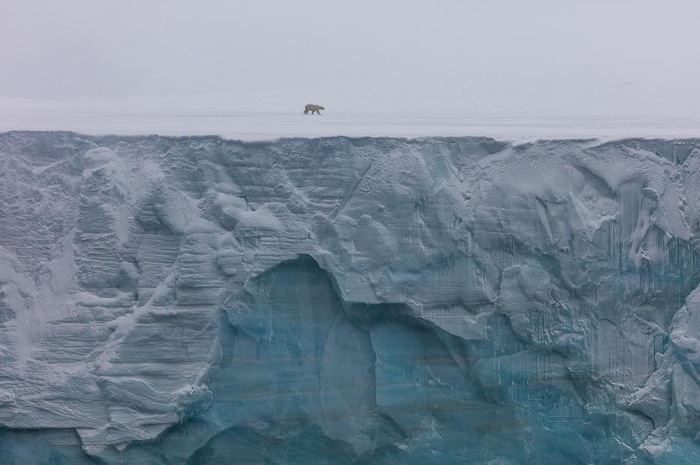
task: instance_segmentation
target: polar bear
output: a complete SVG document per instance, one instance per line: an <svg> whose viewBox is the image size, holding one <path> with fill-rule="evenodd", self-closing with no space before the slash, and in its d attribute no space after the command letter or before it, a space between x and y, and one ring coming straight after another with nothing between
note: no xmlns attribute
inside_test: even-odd
<svg viewBox="0 0 700 465"><path fill-rule="evenodd" d="M308 114L310 110L312 116L315 112L320 115L320 110L324 110L326 109L322 106L314 104L307 104L305 107L304 114Z"/></svg>

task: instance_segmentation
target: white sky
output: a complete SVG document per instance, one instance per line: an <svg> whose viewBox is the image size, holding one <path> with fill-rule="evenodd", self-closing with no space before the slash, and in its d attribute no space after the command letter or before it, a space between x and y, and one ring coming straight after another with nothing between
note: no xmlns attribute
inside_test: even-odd
<svg viewBox="0 0 700 465"><path fill-rule="evenodd" d="M0 0L0 98L161 97L204 94L229 96L227 101L271 109L303 106L307 102L321 103L330 111L360 111L372 107L386 111L464 115L515 115L700 116L700 0L186 0Z"/></svg>

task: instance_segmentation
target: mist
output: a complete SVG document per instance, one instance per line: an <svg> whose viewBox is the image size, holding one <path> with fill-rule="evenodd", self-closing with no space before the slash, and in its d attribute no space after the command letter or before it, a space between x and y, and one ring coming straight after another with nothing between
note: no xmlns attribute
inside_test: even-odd
<svg viewBox="0 0 700 465"><path fill-rule="evenodd" d="M183 97L219 98L246 107L287 110L298 103L318 102L335 111L361 112L366 111L468 115L506 115L700 116L700 63L698 59L700 2L692 0L652 1L593 1L583 2L546 0L516 1L370 1L336 2L305 0L292 2L268 1L144 1L96 2L92 0L4 0L0 6L0 98L53 99Z"/></svg>

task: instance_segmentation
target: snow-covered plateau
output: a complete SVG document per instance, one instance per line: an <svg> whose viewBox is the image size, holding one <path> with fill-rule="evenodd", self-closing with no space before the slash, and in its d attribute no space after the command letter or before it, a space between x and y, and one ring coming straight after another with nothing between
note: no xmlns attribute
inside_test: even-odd
<svg viewBox="0 0 700 465"><path fill-rule="evenodd" d="M219 137L87 136L69 132L9 132L0 134L0 464L433 464L669 464L700 464L700 139L590 139L519 141L469 137L325 137L240 142Z"/></svg>
<svg viewBox="0 0 700 465"><path fill-rule="evenodd" d="M576 116L553 113L543 113L536 117L525 114L488 114L467 115L449 108L441 108L422 113L412 110L400 109L385 111L381 105L363 109L363 102L351 104L352 96L322 102L327 109L322 116L303 114L305 100L293 96L254 94L177 97L78 99L20 99L0 98L0 132L19 130L44 131L72 131L84 134L103 135L131 135L192 136L217 135L230 139L250 141L297 137L331 137L339 135L354 137L406 137L411 138L431 136L447 137L480 136L520 142L541 139L568 139L595 138L599 140L614 140L622 138L691 138L700 136L700 115L680 117L667 115L636 117L621 115L593 116Z"/></svg>

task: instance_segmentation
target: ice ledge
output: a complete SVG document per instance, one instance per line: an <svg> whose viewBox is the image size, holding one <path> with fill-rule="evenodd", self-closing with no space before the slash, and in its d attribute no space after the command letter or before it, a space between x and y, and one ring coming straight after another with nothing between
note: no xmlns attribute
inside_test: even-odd
<svg viewBox="0 0 700 465"><path fill-rule="evenodd" d="M246 143L214 137L92 136L53 132L13 132L0 135L0 283L0 420L5 437L19 438L17 429L33 429L43 444L70 443L111 464L130 456L131 463L204 463L231 458L233 443L239 458L260 449L249 444L276 444L267 459L275 461L280 450L294 450L304 464L304 451L316 450L346 461L379 460L423 463L452 461L660 463L699 453L693 442L698 397L697 349L700 207L700 140L632 139L615 141L559 140L515 144L487 138L325 138ZM0 441L0 457L22 457L11 441ZM78 458L73 451L46 448L42 449Z"/></svg>

